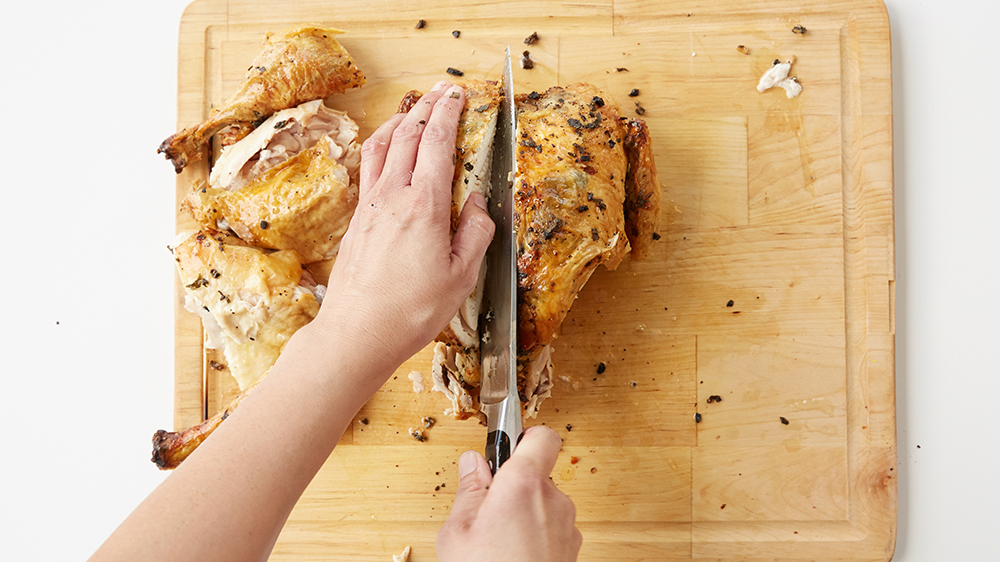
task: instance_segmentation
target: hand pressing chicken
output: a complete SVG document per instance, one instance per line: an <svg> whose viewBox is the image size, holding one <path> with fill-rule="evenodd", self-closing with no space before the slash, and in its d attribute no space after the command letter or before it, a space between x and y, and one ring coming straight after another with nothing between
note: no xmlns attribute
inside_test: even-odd
<svg viewBox="0 0 1000 562"><path fill-rule="evenodd" d="M367 79L347 52L334 38L343 31L306 26L265 36L264 49L248 68L244 82L238 91L219 107L213 109L205 121L169 137L160 145L158 152L164 154L173 164L178 174L188 164L203 158L205 146L216 132L230 125L236 125L241 134L247 134L252 128L275 112L363 85Z"/></svg>
<svg viewBox="0 0 1000 562"><path fill-rule="evenodd" d="M494 228L478 197L466 206L453 238L450 219L452 166L458 117L463 104L462 90L442 83L421 99L408 115L397 115L376 131L363 148L359 209L351 222L329 282L327 293L316 319L295 333L270 372L201 446L135 510L90 560L152 561L209 560L216 562L266 560L289 513L358 411L402 362L437 336L472 289Z"/></svg>

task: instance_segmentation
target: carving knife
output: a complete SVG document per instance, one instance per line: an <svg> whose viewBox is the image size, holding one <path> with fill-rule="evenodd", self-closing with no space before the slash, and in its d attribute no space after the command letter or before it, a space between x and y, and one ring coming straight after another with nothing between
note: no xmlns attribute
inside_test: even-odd
<svg viewBox="0 0 1000 562"><path fill-rule="evenodd" d="M516 237L513 203L513 184L516 173L516 116L514 102L510 49L508 45L501 82L503 95L501 100L492 152L491 179L491 195L488 207L490 216L496 225L494 237L484 259L486 264L482 310L486 311L481 336L481 386L480 401L487 420L488 431L485 457L494 474L513 452L522 434L522 410L517 388L517 300Z"/></svg>

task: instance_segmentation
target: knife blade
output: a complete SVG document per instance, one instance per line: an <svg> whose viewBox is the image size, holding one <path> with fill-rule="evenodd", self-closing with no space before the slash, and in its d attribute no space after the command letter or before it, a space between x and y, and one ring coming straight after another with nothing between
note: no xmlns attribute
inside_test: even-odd
<svg viewBox="0 0 1000 562"><path fill-rule="evenodd" d="M517 281L514 214L513 203L513 184L516 173L516 123L510 50L508 45L501 80L502 95L492 152L491 195L488 207L490 216L496 225L495 234L485 256L486 270L483 294L485 315L481 337L481 386L480 401L487 420L486 458L494 474L513 452L522 434L521 405L517 390Z"/></svg>

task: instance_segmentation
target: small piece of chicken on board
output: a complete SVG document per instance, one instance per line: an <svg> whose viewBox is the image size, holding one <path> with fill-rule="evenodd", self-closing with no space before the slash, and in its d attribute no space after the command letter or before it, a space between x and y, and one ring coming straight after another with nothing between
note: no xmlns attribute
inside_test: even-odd
<svg viewBox="0 0 1000 562"><path fill-rule="evenodd" d="M212 111L204 122L179 132L163 141L158 150L170 160L178 174L187 165L202 158L207 144L215 133L230 125L236 125L237 136L248 133L259 123L278 111L310 101L324 98L365 84L366 78L347 52L335 39L342 30L305 26L265 35L263 50L251 64L241 88L224 103Z"/></svg>
<svg viewBox="0 0 1000 562"><path fill-rule="evenodd" d="M518 254L518 389L525 417L535 417L541 402L551 395L552 379L551 345L577 294L600 264L613 270L630 251L632 260L644 260L658 235L661 195L647 127L641 119L624 119L617 104L592 85L582 83L517 96L517 172L514 201ZM469 320L470 313L481 309L481 283L435 345L432 369L435 390L445 393L452 405L445 413L460 419L479 416L479 342L474 337L479 324ZM458 163L453 193L454 201L464 201L466 184L458 178L461 169L488 178L488 159L482 169L476 167L477 158L462 157ZM480 124L476 130L491 131L484 145L478 135L457 143L460 154L489 155L495 115L489 128ZM469 114L470 108L489 106L469 91L466 112L472 125L488 117ZM461 206L453 204L453 218L461 211ZM499 90L488 92L499 100Z"/></svg>
<svg viewBox="0 0 1000 562"><path fill-rule="evenodd" d="M249 245L235 236L212 230L181 233L172 248L178 273L185 290L185 308L201 316L205 332L207 349L222 349L230 371L239 384L242 394L222 412L193 428L173 433L160 430L153 437L153 462L163 469L176 467L230 414L270 369L293 334L317 316L325 288L314 283L294 250L270 252Z"/></svg>

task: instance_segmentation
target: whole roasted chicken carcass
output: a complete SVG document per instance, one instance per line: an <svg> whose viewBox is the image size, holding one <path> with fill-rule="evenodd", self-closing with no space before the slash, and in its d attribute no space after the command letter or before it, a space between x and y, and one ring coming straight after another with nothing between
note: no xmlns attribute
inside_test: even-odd
<svg viewBox="0 0 1000 562"><path fill-rule="evenodd" d="M206 121L168 137L160 146L158 152L163 153L173 164L178 173L189 163L202 158L205 146L214 134L228 126L235 126L238 137L246 134L275 112L363 85L367 80L345 49L334 38L343 31L307 26L265 35L263 50L248 68L245 79L239 90L220 106L212 110Z"/></svg>
<svg viewBox="0 0 1000 562"><path fill-rule="evenodd" d="M623 118L617 104L590 84L576 84L517 96L517 172L514 201L518 254L518 388L525 417L534 417L542 400L551 395L552 380L551 345L577 294L600 264L613 270L629 252L635 261L645 258L658 234L661 194L647 128L643 120ZM478 324L471 317L481 303L481 282L435 345L432 373L436 389L446 394L452 404L447 412L461 418L479 415L478 390L480 377ZM460 156L453 191L456 204L467 189L461 170L488 178L488 159L465 156L488 154L496 115L474 110L489 107L472 87L459 128L488 131L486 144L478 134L457 139ZM461 205L454 204L453 217L461 213ZM500 96L495 88L487 94Z"/></svg>

